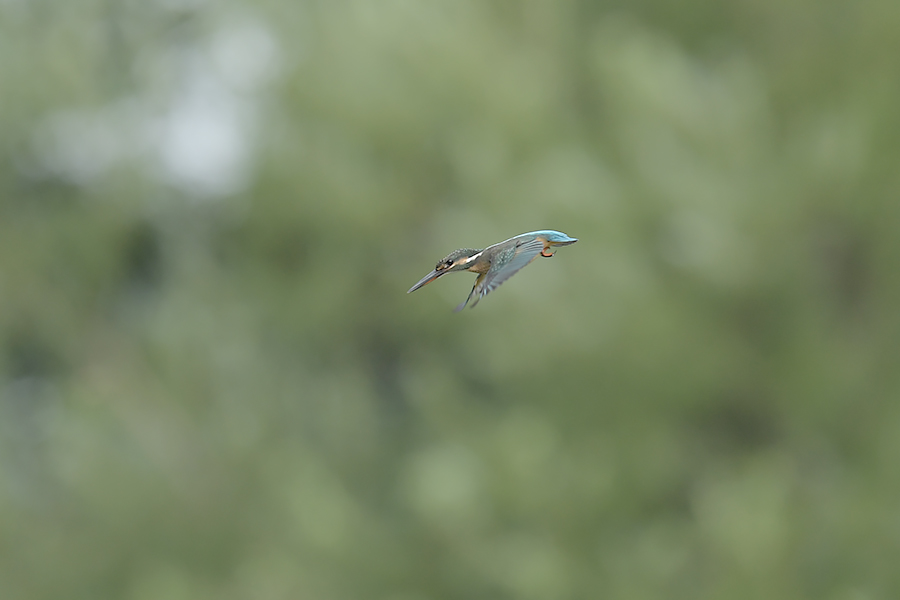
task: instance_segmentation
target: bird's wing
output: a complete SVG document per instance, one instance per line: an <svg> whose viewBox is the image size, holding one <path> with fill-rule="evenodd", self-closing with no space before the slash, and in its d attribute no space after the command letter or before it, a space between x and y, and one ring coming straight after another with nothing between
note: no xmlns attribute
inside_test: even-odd
<svg viewBox="0 0 900 600"><path fill-rule="evenodd" d="M475 283L472 290L465 300L457 306L454 310L454 312L458 312L462 310L468 303L471 300L478 295L481 286L487 274L483 273L476 278Z"/></svg>
<svg viewBox="0 0 900 600"><path fill-rule="evenodd" d="M474 307L480 299L494 290L513 275L533 260L540 254L544 247L543 241L534 239L506 249L497 255L492 261L491 267L486 274L477 278L474 286L466 301L457 307L456 311L462 310L470 300L474 300L472 306Z"/></svg>

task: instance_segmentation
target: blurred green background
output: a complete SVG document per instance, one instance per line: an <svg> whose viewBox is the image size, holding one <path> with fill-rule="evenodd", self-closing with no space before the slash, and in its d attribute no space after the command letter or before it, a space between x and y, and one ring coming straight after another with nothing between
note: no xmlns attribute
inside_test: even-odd
<svg viewBox="0 0 900 600"><path fill-rule="evenodd" d="M745 598L863 600L900 597L900 34L900 5L895 0L483 1L1 0L0 5L0 597L7 600L123 598L129 600L335 600ZM562 230L581 242L527 268L472 310L453 314L475 277L454 275L409 296L406 290L455 247L483 247L522 232L545 228Z"/></svg>

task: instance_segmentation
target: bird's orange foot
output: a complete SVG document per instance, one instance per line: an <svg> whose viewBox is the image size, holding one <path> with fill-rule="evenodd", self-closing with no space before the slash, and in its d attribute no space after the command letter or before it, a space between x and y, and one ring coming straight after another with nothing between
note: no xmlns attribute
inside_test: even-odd
<svg viewBox="0 0 900 600"><path fill-rule="evenodd" d="M554 254L553 252L547 253L549 249L550 248L544 248L540 253L542 257L544 257L548 258L553 256Z"/></svg>

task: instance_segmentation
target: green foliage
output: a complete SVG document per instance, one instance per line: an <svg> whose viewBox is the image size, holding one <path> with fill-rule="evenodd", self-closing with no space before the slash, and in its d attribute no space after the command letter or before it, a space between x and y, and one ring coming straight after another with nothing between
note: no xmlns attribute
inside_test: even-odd
<svg viewBox="0 0 900 600"><path fill-rule="evenodd" d="M255 599L888 598L898 597L900 458L900 279L900 178L899 4L890 0L728 3L479 1L391 2L4 1L0 3L0 587L1 598ZM453 248L485 246L524 231L554 228L581 239L549 261L538 260L470 311L451 313L473 284L470 276L452 275L409 296L404 291Z"/></svg>

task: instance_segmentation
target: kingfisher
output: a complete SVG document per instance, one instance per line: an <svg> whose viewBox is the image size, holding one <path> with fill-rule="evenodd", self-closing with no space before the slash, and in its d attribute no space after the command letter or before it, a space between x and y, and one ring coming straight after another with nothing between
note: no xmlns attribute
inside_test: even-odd
<svg viewBox="0 0 900 600"><path fill-rule="evenodd" d="M450 272L468 271L478 273L474 286L465 301L455 308L453 312L460 312L471 300L473 309L481 298L491 292L525 266L539 256L547 258L552 257L555 253L554 247L569 245L579 241L559 231L549 230L541 230L521 234L483 249L462 248L454 251L437 263L434 269L409 289L408 293L415 291L442 276Z"/></svg>

